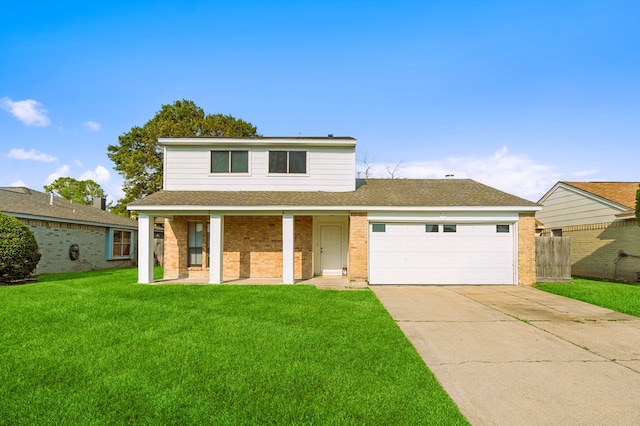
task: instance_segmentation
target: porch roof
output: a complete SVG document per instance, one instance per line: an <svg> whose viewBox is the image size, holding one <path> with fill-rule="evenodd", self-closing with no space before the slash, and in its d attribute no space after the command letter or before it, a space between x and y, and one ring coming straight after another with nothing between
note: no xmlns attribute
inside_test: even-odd
<svg viewBox="0 0 640 426"><path fill-rule="evenodd" d="M206 208L225 207L254 207L258 208L281 207L334 207L338 208L405 207L468 207L513 208L517 210L532 211L540 209L538 204L493 188L470 179L357 179L356 191L339 192L261 191L170 191L162 190L130 203L127 209L134 210L147 210L182 207L199 207Z"/></svg>

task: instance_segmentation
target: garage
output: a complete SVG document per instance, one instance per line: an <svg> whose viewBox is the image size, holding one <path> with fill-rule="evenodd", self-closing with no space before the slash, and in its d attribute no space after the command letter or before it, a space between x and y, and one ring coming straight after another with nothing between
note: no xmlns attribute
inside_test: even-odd
<svg viewBox="0 0 640 426"><path fill-rule="evenodd" d="M515 229L513 223L413 223L391 222L370 222L369 227L369 284L408 284L419 285L468 284L472 285L485 284L516 284Z"/></svg>

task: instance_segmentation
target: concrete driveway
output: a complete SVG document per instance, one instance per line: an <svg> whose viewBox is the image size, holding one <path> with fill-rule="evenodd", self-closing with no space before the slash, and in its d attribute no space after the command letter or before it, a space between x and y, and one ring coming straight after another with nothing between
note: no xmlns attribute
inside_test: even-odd
<svg viewBox="0 0 640 426"><path fill-rule="evenodd" d="M528 287L509 286L370 286L377 296L472 425L640 425L640 319Z"/></svg>

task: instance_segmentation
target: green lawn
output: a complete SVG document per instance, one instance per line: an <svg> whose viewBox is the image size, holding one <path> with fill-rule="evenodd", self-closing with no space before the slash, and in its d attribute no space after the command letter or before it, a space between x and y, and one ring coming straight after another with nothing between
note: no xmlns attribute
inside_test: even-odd
<svg viewBox="0 0 640 426"><path fill-rule="evenodd" d="M371 291L322 291L310 286L136 285L136 269L42 276L37 284L0 287L0 424L387 424L467 424L464 418Z"/></svg>
<svg viewBox="0 0 640 426"><path fill-rule="evenodd" d="M640 317L640 286L584 279L574 277L571 284L538 284L536 287L542 290L583 301L620 312Z"/></svg>

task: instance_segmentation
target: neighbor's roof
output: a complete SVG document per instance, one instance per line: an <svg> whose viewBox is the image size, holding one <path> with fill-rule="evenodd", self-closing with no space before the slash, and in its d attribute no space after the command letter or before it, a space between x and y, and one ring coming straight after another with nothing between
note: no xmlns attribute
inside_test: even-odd
<svg viewBox="0 0 640 426"><path fill-rule="evenodd" d="M162 208L173 207L179 208L188 206L208 208L251 207L329 207L362 208L385 207L524 207L528 210L539 206L535 203L498 190L469 179L431 179L427 180L409 179L358 179L356 191L340 192L258 191L159 191L127 205L132 210L150 210L154 207Z"/></svg>
<svg viewBox="0 0 640 426"><path fill-rule="evenodd" d="M636 203L636 194L639 188L639 182L571 182L563 181L562 183L616 203L629 208L630 209L635 209Z"/></svg>
<svg viewBox="0 0 640 426"><path fill-rule="evenodd" d="M50 204L51 198L50 194L37 191L24 187L0 187L0 212L4 212L17 217L64 222L114 227L113 226L132 228L137 228L137 221L102 210L96 207L73 203L68 200L54 196L52 205Z"/></svg>

